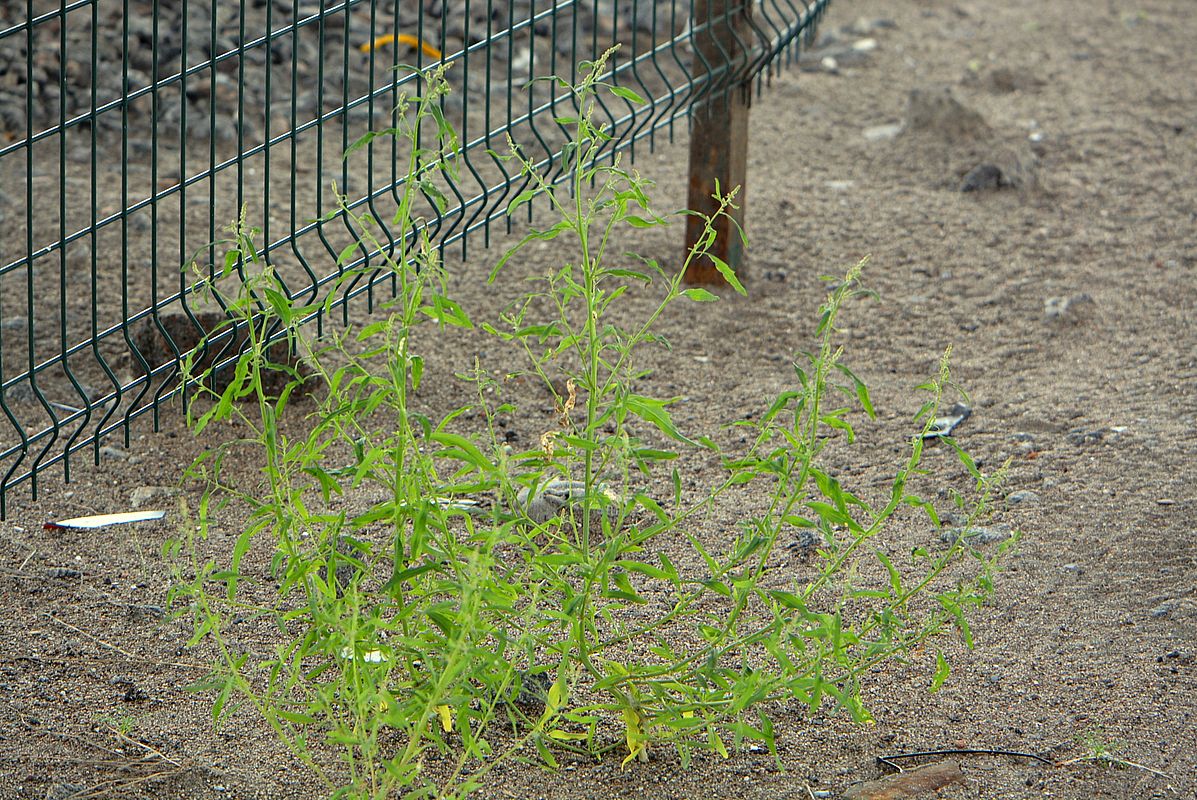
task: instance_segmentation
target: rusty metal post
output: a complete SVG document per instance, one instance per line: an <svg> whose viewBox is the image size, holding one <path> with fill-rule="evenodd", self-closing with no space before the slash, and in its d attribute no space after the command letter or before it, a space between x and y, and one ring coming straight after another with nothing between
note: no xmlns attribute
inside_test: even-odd
<svg viewBox="0 0 1197 800"><path fill-rule="evenodd" d="M746 265L746 256L736 224L742 226L746 207L747 179L748 118L751 101L751 80L744 75L750 57L752 0L695 0L693 7L694 42L695 50L691 75L696 84L706 83L692 110L688 209L709 216L718 211L719 205L715 200L716 184L723 194L740 186L735 202L738 208L715 222L717 237L710 253L725 262L741 277ZM721 284L723 280L710 258L703 258L691 265L686 277L688 283ZM704 230L703 220L691 215L687 218L686 253L698 241Z"/></svg>

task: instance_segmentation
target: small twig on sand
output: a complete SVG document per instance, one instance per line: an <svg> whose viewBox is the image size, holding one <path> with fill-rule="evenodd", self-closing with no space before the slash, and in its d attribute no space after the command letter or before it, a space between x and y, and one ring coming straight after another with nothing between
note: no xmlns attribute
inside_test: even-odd
<svg viewBox="0 0 1197 800"><path fill-rule="evenodd" d="M894 761L898 760L929 756L952 755L996 755L1032 759L1053 767L1064 767L1083 762L1091 762L1135 768L1166 779L1171 779L1170 775L1142 764L1105 753L1089 753L1062 761L1055 761L1033 753L996 749L967 748L963 749L946 749L896 754L876 757L878 762L899 772L904 770Z"/></svg>
<svg viewBox="0 0 1197 800"><path fill-rule="evenodd" d="M182 764L171 758L166 756L157 749L141 741L132 738L115 727L110 726L118 739L139 748L176 767L182 770Z"/></svg>
<svg viewBox="0 0 1197 800"><path fill-rule="evenodd" d="M1063 767L1083 762L1089 762L1133 768L1170 780L1172 776L1169 774L1130 760L1106 754L1094 754L1090 753L1056 763L1055 766Z"/></svg>
<svg viewBox="0 0 1197 800"><path fill-rule="evenodd" d="M211 670L211 665L195 664L183 662L162 662L135 655L119 647L51 614L45 614L44 617L94 641L104 647L122 655L130 660L160 666L199 670Z"/></svg>

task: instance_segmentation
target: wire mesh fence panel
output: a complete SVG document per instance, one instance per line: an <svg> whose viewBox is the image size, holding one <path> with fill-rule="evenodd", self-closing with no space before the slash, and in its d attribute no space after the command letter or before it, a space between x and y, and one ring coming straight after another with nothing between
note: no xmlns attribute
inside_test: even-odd
<svg viewBox="0 0 1197 800"><path fill-rule="evenodd" d="M510 226L506 207L525 186L518 170L492 154L506 150L508 137L541 168L560 178L566 129L558 120L575 112L570 93L540 75L577 80L580 66L618 43L604 80L635 90L645 105L604 96L597 111L613 136L603 156L656 144L698 103L709 103L789 62L802 39L811 35L829 0L771 0L725 5L724 15L743 14L735 42L712 57L694 41L727 20L693 21L696 3L582 0L29 0L0 4L0 367L0 514L14 485L28 482L35 498L40 473L54 465L69 479L72 462L98 461L106 443L128 443L131 422L145 415L157 420L164 400L178 392L179 360L227 317L199 288L222 268L228 224L242 214L259 229L260 252L296 302L328 304L336 325L391 294L379 255L413 232L389 229L406 175L406 153L397 137L376 137L346 156L346 150L368 132L389 128L400 97L419 91L418 77L401 66L423 69L446 62L453 90L440 104L458 133L455 173L419 211L432 241L441 247L488 244L493 225ZM378 219L379 248L359 240L345 209ZM203 345L231 358L240 342L233 334ZM353 258L338 262L338 256L357 243Z"/></svg>

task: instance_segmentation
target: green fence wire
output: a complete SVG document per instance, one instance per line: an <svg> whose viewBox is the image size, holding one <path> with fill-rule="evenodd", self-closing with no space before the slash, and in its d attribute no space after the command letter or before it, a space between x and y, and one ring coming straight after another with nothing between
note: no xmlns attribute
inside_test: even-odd
<svg viewBox="0 0 1197 800"><path fill-rule="evenodd" d="M600 110L613 136L605 155L673 138L675 123L697 103L709 102L792 61L831 0L772 0L714 5L751 16L721 59L700 55L692 42L720 20L695 25L692 2L533 0L29 0L0 4L0 415L0 516L13 486L28 482L35 500L40 473L59 464L66 481L79 458L98 463L108 445L129 445L131 422L148 414L157 427L162 402L177 393L180 361L224 315L221 309L202 306L196 283L219 270L224 227L245 207L249 221L261 228L261 250L297 302L323 302L332 291L336 320L316 319L316 325L342 323L359 303L367 309L390 292L389 274L368 270L380 254L363 247L357 260L337 265L337 257L356 237L336 197L384 222L392 217L404 177L398 141L380 137L345 159L345 149L367 131L387 128L400 94L418 91L414 76L394 68L452 62L444 110L459 132L460 177L444 186L449 205L425 209L430 236L441 248L488 242L492 225L510 226L506 206L525 186L519 173L487 152L505 150L508 135L545 170L558 169L570 96L552 82L528 82L550 73L576 79L578 64L620 43L605 80L627 86L649 101L643 106L607 99ZM404 234L381 227L384 248Z"/></svg>

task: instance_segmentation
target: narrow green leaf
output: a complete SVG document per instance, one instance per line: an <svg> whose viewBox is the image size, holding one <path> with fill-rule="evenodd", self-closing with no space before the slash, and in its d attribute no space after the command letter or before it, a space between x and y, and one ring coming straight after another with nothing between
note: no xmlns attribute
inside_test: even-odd
<svg viewBox="0 0 1197 800"><path fill-rule="evenodd" d="M632 452L634 458L641 461L669 461L679 459L679 455L677 452L648 448L636 448Z"/></svg>
<svg viewBox="0 0 1197 800"><path fill-rule="evenodd" d="M866 384L860 379L846 366L842 364L836 363L836 368L852 380L857 398L866 414L872 419L876 419L876 414L870 398L869 391Z"/></svg>
<svg viewBox="0 0 1197 800"><path fill-rule="evenodd" d="M930 693L937 693L950 675L950 667L942 652L938 649L936 653L937 667L930 686Z"/></svg>
<svg viewBox="0 0 1197 800"><path fill-rule="evenodd" d="M506 212L509 217L521 206L529 202L535 197L536 190L527 190L517 195L509 204Z"/></svg>
<svg viewBox="0 0 1197 800"><path fill-rule="evenodd" d="M281 709L277 709L273 712L280 718L295 725L313 725L317 723L317 718L311 715L287 711Z"/></svg>
<svg viewBox="0 0 1197 800"><path fill-rule="evenodd" d="M235 677L231 674L226 677L217 697L213 703L212 716L214 721L219 721L234 687L235 683Z"/></svg>
<svg viewBox="0 0 1197 800"><path fill-rule="evenodd" d="M604 270L603 274L613 277L625 278L637 281L641 283L648 284L653 280L650 276L636 270L621 268L611 268Z"/></svg>
<svg viewBox="0 0 1197 800"><path fill-rule="evenodd" d="M422 357L413 355L410 359L410 366L411 384L413 390L418 390L424 370L424 362Z"/></svg>
<svg viewBox="0 0 1197 800"><path fill-rule="evenodd" d="M611 93L616 96L638 105L643 105L647 102L641 96L632 90L626 87L616 85L608 86Z"/></svg>
<svg viewBox="0 0 1197 800"><path fill-rule="evenodd" d="M664 434L678 441L697 447L702 447L700 443L684 435L674 424L670 415L666 409L666 404L662 401L640 395L630 394L625 401L629 411L642 419L658 428Z"/></svg>
<svg viewBox="0 0 1197 800"><path fill-rule="evenodd" d="M635 572L661 580L670 581L672 580L670 573L665 570L637 561L622 559L615 562L615 565L624 569L630 572Z"/></svg>
<svg viewBox="0 0 1197 800"><path fill-rule="evenodd" d="M974 479L981 480L983 477L974 460L951 436L944 436L939 438L956 452L958 458Z"/></svg>
<svg viewBox="0 0 1197 800"><path fill-rule="evenodd" d="M855 442L855 435L854 430L850 423L840 417L833 414L827 414L820 417L820 421L831 428L844 431L846 435L847 441L850 445Z"/></svg>
<svg viewBox="0 0 1197 800"><path fill-rule="evenodd" d="M337 266L342 266L350 260L356 250L360 247L359 243L354 242L343 249L339 254L336 262Z"/></svg>
<svg viewBox="0 0 1197 800"><path fill-rule="evenodd" d="M557 761L540 736L532 737L538 753L546 766L552 769L556 769L559 766Z"/></svg>
<svg viewBox="0 0 1197 800"><path fill-rule="evenodd" d="M802 599L796 595L790 592L779 590L770 590L768 593L771 598L788 608L802 611L806 611L806 606Z"/></svg>
<svg viewBox="0 0 1197 800"><path fill-rule="evenodd" d="M901 596L902 592L901 574L894 565L889 557L883 552L879 550L874 550L877 557L885 567L889 575L891 589L894 596Z"/></svg>
<svg viewBox="0 0 1197 800"><path fill-rule="evenodd" d="M726 262L710 253L707 253L707 256L728 284L732 286L734 290L742 296L747 296L747 291L736 275L734 271Z"/></svg>
<svg viewBox="0 0 1197 800"><path fill-rule="evenodd" d="M462 435L449 433L444 431L438 431L431 433L430 440L443 446L447 449L438 454L443 457L461 460L483 471L488 471L491 466L491 462L471 439Z"/></svg>
<svg viewBox="0 0 1197 800"><path fill-rule="evenodd" d="M683 290L682 294L691 300L698 302L713 302L719 300L718 296L705 289L698 287Z"/></svg>

